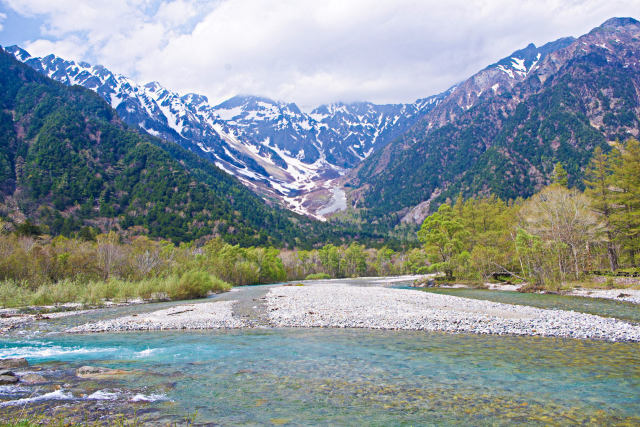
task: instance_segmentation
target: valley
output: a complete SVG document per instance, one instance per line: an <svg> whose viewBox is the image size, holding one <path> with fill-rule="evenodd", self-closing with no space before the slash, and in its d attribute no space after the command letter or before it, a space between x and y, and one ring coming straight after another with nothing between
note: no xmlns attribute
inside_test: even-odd
<svg viewBox="0 0 640 427"><path fill-rule="evenodd" d="M9 40L0 57L0 426L81 425L636 425L640 423L640 140L640 22L632 18L587 19L559 30L515 19L502 28L496 13L487 25L455 12L456 29L446 32L419 3L372 6L350 15L353 5L304 3L313 13L300 13L297 2L259 14L265 4L242 0L197 2L182 1L133 4L134 15L112 12L123 5L79 2L73 6L0 2L0 40ZM165 72L154 55L181 72L180 78L211 91L180 90L113 71L134 63L128 70ZM414 74L401 71L416 66L422 78L439 82L432 94L405 92ZM495 62L497 48L511 45L514 31L522 48ZM533 17L557 24L538 7L525 10ZM113 58L106 66L77 60L73 57ZM330 36L323 46L305 41L306 34ZM492 2L465 9L481 18ZM498 28L469 41L475 28ZM262 88L270 97L234 88ZM582 4L564 7L582 17ZM125 29L117 25L126 18L137 24ZM310 99L300 95L319 83ZM296 93L298 104L280 98Z"/></svg>

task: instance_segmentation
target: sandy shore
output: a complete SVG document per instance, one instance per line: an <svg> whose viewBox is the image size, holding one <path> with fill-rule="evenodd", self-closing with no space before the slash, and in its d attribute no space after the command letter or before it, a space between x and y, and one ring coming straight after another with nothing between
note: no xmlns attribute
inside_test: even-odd
<svg viewBox="0 0 640 427"><path fill-rule="evenodd" d="M490 334L533 335L617 341L640 341L640 326L609 318L569 311L540 309L526 306L515 305L407 290L372 287L364 288L338 284L320 286L282 287L271 288L266 298L271 325L281 327L318 327L398 329Z"/></svg>

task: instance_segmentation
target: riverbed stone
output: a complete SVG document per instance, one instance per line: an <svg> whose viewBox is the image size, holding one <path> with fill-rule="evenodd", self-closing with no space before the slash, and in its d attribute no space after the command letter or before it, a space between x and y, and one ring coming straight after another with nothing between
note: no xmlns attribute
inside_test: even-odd
<svg viewBox="0 0 640 427"><path fill-rule="evenodd" d="M131 374L131 372L124 370L107 368L103 367L88 366L84 366L76 369L76 376L83 378L96 378L94 379L104 378L112 376L124 375Z"/></svg>
<svg viewBox="0 0 640 427"><path fill-rule="evenodd" d="M0 385L14 384L18 382L20 380L14 375L0 375Z"/></svg>
<svg viewBox="0 0 640 427"><path fill-rule="evenodd" d="M26 384L33 385L38 384L42 384L48 382L48 380L43 376L39 374L31 373L23 375L20 378L20 382Z"/></svg>
<svg viewBox="0 0 640 427"><path fill-rule="evenodd" d="M301 287L272 287L267 294L267 307L271 325L277 327L320 327L439 331L453 333L465 333L549 336L569 338L640 342L640 325L615 319L577 312L498 303L484 300L478 300L406 289L394 289L372 286L366 287L350 286L346 283L336 283Z"/></svg>
<svg viewBox="0 0 640 427"><path fill-rule="evenodd" d="M24 358L9 358L5 359L0 359L0 369L11 369L27 367L29 366L28 361Z"/></svg>

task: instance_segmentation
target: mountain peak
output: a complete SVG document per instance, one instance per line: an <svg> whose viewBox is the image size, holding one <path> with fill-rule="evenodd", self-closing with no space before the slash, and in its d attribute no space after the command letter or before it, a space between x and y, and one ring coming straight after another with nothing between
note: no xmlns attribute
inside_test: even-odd
<svg viewBox="0 0 640 427"><path fill-rule="evenodd" d="M31 57L31 56L27 51L16 45L12 45L12 46L5 47L5 51L13 55L19 59L19 60L24 62L27 59Z"/></svg>
<svg viewBox="0 0 640 427"><path fill-rule="evenodd" d="M627 26L640 26L640 21L630 17L614 17L607 20L597 28L608 29L614 29Z"/></svg>

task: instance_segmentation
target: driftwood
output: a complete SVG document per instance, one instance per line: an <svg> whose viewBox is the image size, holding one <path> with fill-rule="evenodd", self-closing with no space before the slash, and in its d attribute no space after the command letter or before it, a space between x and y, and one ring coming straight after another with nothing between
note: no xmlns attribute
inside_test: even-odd
<svg viewBox="0 0 640 427"><path fill-rule="evenodd" d="M526 281L526 279L525 278L518 275L513 272L509 271L508 269L501 265L492 261L490 261L490 263L502 269L501 273L507 273L514 277L518 278L524 281Z"/></svg>
<svg viewBox="0 0 640 427"><path fill-rule="evenodd" d="M194 309L186 309L188 310L184 310L176 312L171 313L167 313L167 316L175 315L180 314L187 312L194 311Z"/></svg>

